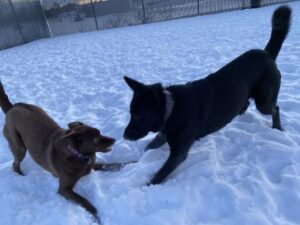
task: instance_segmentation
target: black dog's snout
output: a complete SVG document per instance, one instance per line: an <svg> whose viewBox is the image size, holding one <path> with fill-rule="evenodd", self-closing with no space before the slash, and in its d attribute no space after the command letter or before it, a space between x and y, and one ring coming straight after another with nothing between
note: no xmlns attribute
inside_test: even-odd
<svg viewBox="0 0 300 225"><path fill-rule="evenodd" d="M136 137L136 131L133 129L127 129L129 128L125 129L123 136L123 138L128 140L132 140L135 135Z"/></svg>
<svg viewBox="0 0 300 225"><path fill-rule="evenodd" d="M124 131L123 138L125 139L129 139L130 135L130 133L129 135L130 131L131 130L127 129Z"/></svg>

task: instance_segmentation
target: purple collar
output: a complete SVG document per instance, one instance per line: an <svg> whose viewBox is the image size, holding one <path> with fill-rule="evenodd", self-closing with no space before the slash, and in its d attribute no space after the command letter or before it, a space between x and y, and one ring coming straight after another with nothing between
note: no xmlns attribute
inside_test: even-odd
<svg viewBox="0 0 300 225"><path fill-rule="evenodd" d="M84 155L79 151L73 147L69 145L67 147L68 151L74 155L75 157L81 161L82 161L88 164L89 166L92 162L92 158L89 156Z"/></svg>

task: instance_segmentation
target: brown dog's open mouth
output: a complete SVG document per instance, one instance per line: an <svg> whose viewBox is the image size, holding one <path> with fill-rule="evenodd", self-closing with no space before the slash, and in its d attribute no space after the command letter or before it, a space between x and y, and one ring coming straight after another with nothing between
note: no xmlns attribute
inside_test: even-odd
<svg viewBox="0 0 300 225"><path fill-rule="evenodd" d="M103 145L100 148L100 152L108 152L112 150L112 146L114 145L115 141L115 139L107 137L102 136L102 141Z"/></svg>
<svg viewBox="0 0 300 225"><path fill-rule="evenodd" d="M100 152L108 152L112 150L112 148L110 145L109 147L105 147L100 149Z"/></svg>

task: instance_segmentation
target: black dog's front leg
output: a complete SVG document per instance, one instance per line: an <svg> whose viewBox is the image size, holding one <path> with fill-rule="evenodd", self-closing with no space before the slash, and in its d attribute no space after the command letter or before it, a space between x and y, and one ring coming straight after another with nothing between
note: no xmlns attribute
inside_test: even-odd
<svg viewBox="0 0 300 225"><path fill-rule="evenodd" d="M189 148L193 142L194 141L189 141L188 144L183 144L187 142L181 142L179 138L169 141L170 147L170 153L169 157L163 166L151 181L151 184L158 184L162 182L173 170L187 158Z"/></svg>
<svg viewBox="0 0 300 225"><path fill-rule="evenodd" d="M145 148L145 150L154 149L156 149L160 147L166 143L167 142L166 137L163 133L159 132L149 144L148 142L148 144Z"/></svg>
<svg viewBox="0 0 300 225"><path fill-rule="evenodd" d="M151 184L160 184L175 168L186 159L187 155L188 154L184 154L176 155L171 153L165 164L163 166L151 181Z"/></svg>

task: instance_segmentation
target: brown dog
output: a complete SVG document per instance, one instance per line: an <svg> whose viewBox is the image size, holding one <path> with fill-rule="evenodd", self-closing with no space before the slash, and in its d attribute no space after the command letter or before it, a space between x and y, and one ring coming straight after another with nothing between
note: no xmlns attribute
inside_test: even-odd
<svg viewBox="0 0 300 225"><path fill-rule="evenodd" d="M95 152L109 152L115 141L113 138L106 137L101 135L98 129L88 126L80 122L74 122L69 124L69 130L63 129L40 108L36 106L22 103L12 104L5 93L2 83L0 81L0 105L3 111L6 115L6 119L4 129L4 133L14 157L13 170L23 176L19 163L24 159L27 149L31 156L39 165L59 178L59 194L78 203L91 213L97 218L97 210L89 201L72 190L76 182L83 176L89 174L92 168L99 170L109 170L109 168L115 169L118 164L109 164L105 165L99 164L95 164Z"/></svg>

